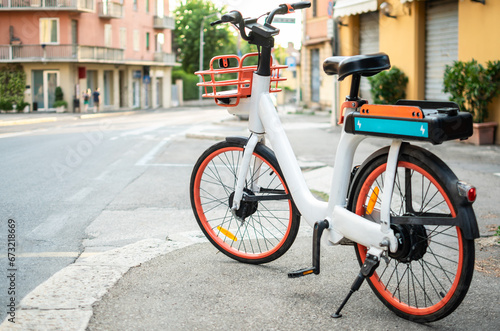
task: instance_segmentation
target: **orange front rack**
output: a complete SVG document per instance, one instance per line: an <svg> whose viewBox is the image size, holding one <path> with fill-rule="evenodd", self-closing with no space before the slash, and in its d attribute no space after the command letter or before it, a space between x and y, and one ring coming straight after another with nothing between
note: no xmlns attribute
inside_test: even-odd
<svg viewBox="0 0 500 331"><path fill-rule="evenodd" d="M257 65L243 65L248 58L258 56L258 53L250 53L245 55L241 58L236 55L225 55L212 58L209 70L194 72L202 77L203 82L196 84L205 88L205 94L201 95L206 98L214 98L217 105L227 107L234 107L238 105L241 98L247 98L251 96L253 72L257 70ZM285 65L274 64L271 61L271 82L269 91L274 93L282 91L278 86L278 82L286 80L286 78L280 76L280 70L288 67ZM214 68L214 63L218 63L218 68ZM205 79L206 75L210 78Z"/></svg>

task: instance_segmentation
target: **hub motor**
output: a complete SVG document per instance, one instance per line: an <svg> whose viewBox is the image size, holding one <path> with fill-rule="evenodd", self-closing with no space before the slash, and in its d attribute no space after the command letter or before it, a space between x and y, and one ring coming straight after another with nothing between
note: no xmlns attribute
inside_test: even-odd
<svg viewBox="0 0 500 331"><path fill-rule="evenodd" d="M423 225L394 224L390 226L394 231L395 235L398 239L398 250L394 253L389 253L390 257L404 263L407 263L421 259L426 253L428 245L428 240L427 231Z"/></svg>
<svg viewBox="0 0 500 331"><path fill-rule="evenodd" d="M256 212L258 208L258 201L244 201L244 199L242 199L240 203L240 205L239 209L235 211L236 216L238 216L241 220L245 220L246 217L250 216ZM244 188L243 191L243 195L247 195L254 196L255 194L250 190L248 188ZM233 204L234 194L236 193L232 192L229 197L229 207L232 208Z"/></svg>

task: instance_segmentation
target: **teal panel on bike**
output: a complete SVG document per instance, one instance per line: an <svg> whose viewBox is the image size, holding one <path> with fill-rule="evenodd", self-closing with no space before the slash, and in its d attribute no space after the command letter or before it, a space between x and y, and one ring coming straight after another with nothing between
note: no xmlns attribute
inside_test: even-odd
<svg viewBox="0 0 500 331"><path fill-rule="evenodd" d="M387 119L355 117L355 131L360 132L367 132L388 134L405 136L409 136L427 138L429 137L428 132L428 123L424 122L419 122Z"/></svg>

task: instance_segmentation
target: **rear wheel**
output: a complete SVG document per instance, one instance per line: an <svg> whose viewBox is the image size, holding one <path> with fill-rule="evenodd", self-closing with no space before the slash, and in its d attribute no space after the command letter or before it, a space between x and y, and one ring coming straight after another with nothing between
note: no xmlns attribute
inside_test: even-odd
<svg viewBox="0 0 500 331"><path fill-rule="evenodd" d="M459 227L446 225L392 224L391 227L394 231L399 243L398 252L390 253L386 262L382 260L374 275L368 279L370 286L380 300L391 310L401 317L418 322L429 322L439 320L455 310L466 295L472 278L474 262L474 240L466 240ZM419 160L402 152L398 165L391 204L391 216L444 217L456 217L449 193L441 182L441 178L448 178L442 173L431 171L437 167L428 167L433 161L424 156ZM361 174L354 192L351 207L356 213L374 222L378 222L385 176L387 153L375 159ZM360 265L365 261L367 248L358 244L355 248Z"/></svg>
<svg viewBox="0 0 500 331"><path fill-rule="evenodd" d="M269 262L283 255L293 243L299 228L300 216L290 196L286 196L289 192L278 165L273 152L263 145L258 144L252 156L249 172L245 181L244 194L249 197L248 201L242 201L240 207L234 215L231 210L239 165L243 156L244 147L243 142L232 142L224 141L209 148L199 159L193 170L190 189L192 207L198 223L200 227L209 240L222 252L233 259L243 262L256 264ZM256 200L255 197L264 197L270 200Z"/></svg>

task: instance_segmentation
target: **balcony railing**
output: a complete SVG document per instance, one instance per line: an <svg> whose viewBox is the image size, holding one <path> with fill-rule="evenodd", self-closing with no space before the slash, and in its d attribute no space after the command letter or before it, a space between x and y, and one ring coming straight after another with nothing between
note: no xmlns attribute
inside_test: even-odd
<svg viewBox="0 0 500 331"><path fill-rule="evenodd" d="M157 62L174 65L175 63L175 54L171 53L156 52L154 55L154 61Z"/></svg>
<svg viewBox="0 0 500 331"><path fill-rule="evenodd" d="M121 49L93 46L69 45L0 45L0 62L15 62L52 61L74 61L87 60L101 62L124 62L124 51Z"/></svg>
<svg viewBox="0 0 500 331"><path fill-rule="evenodd" d="M175 19L172 17L162 17L154 16L154 20L153 25L155 29L169 29L174 30L175 28Z"/></svg>
<svg viewBox="0 0 500 331"><path fill-rule="evenodd" d="M123 16L123 5L119 3L109 1L101 1L98 3L99 13L99 17L104 18L122 18Z"/></svg>
<svg viewBox="0 0 500 331"><path fill-rule="evenodd" d="M124 50L122 49L104 47L86 46L79 46L80 51L79 54L79 59L86 60L94 60L119 61L124 61Z"/></svg>
<svg viewBox="0 0 500 331"><path fill-rule="evenodd" d="M89 12L94 10L94 0L0 0L0 11L33 10L47 9L54 10L76 11L80 11Z"/></svg>

